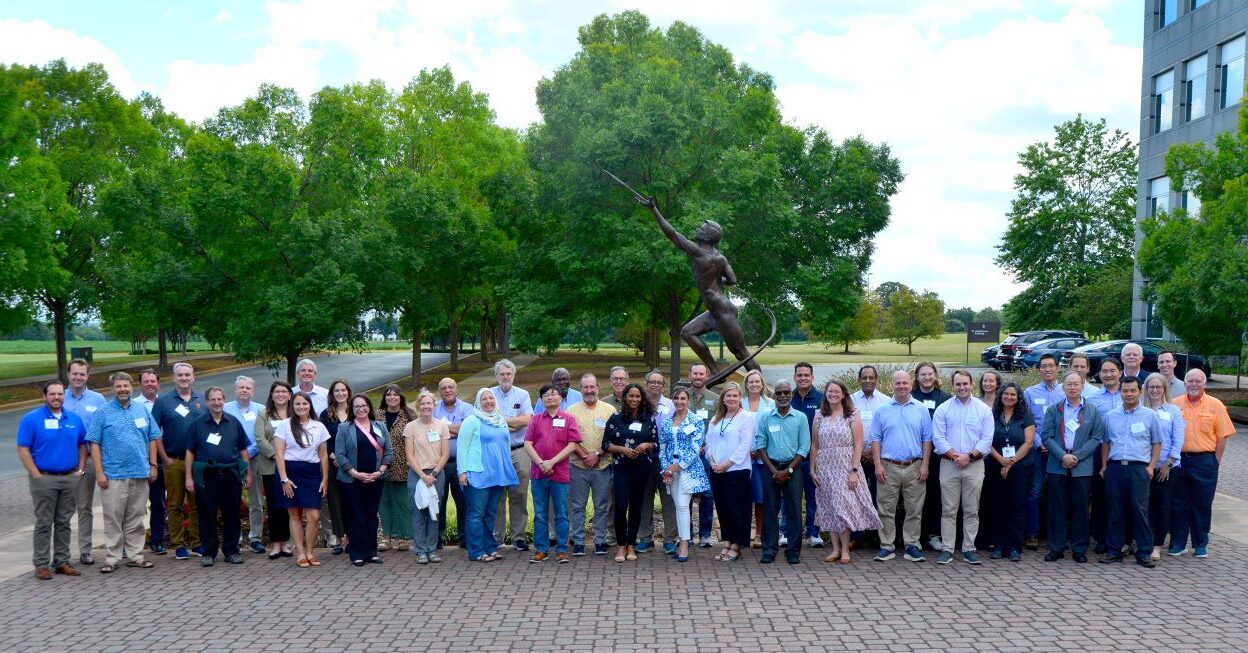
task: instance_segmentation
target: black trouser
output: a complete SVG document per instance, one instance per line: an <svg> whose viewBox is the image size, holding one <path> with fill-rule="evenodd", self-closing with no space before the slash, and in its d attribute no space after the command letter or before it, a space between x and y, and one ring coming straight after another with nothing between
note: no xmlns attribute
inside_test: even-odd
<svg viewBox="0 0 1248 653"><path fill-rule="evenodd" d="M1153 533L1152 546L1157 547L1164 546L1170 530L1170 515L1172 508L1173 486L1173 470L1168 480L1164 481L1158 479L1159 474L1154 474L1149 493L1149 517L1150 527ZM1142 545L1138 541L1137 547Z"/></svg>
<svg viewBox="0 0 1248 653"><path fill-rule="evenodd" d="M166 533L165 482L164 478L163 465L157 465L158 472L157 479L149 484L150 520L150 546L163 545Z"/></svg>
<svg viewBox="0 0 1248 653"><path fill-rule="evenodd" d="M1107 509L1105 480L1100 474L1103 467L1099 452L1093 456L1093 474L1091 478L1090 487L1089 536L1096 541L1098 546L1106 545Z"/></svg>
<svg viewBox="0 0 1248 653"><path fill-rule="evenodd" d="M327 490L326 503L328 508L331 533L341 542L343 537L347 532L348 511L346 508L343 490L343 484L338 478L335 470L331 469Z"/></svg>
<svg viewBox="0 0 1248 653"><path fill-rule="evenodd" d="M920 549L933 537L940 538L942 534L942 494L939 477L942 457L934 453L929 457L928 472L925 499L922 513L921 526ZM945 542L945 546L953 547L954 542ZM957 519L957 523L960 527L961 519Z"/></svg>
<svg viewBox="0 0 1248 653"><path fill-rule="evenodd" d="M263 476L265 500L270 543L277 542L286 542L290 540L289 519L287 509L277 506L277 498L281 493L281 488L277 473Z"/></svg>
<svg viewBox="0 0 1248 653"><path fill-rule="evenodd" d="M465 542L465 521L467 510L466 498L459 482L456 459L451 458L444 467L444 473L447 480L447 491L443 492L439 499L440 505L438 518L439 526L439 545L446 544L446 509L448 497L453 498L457 513L456 523L457 527L457 544L462 548Z"/></svg>
<svg viewBox="0 0 1248 653"><path fill-rule="evenodd" d="M377 555L378 512L384 483L380 481L365 483L357 480L350 483L343 483L344 497L346 506L348 546L349 556L352 561L367 560Z"/></svg>
<svg viewBox="0 0 1248 653"><path fill-rule="evenodd" d="M722 541L748 549L750 545L751 498L750 469L718 473L710 472L709 477L715 505L719 508Z"/></svg>
<svg viewBox="0 0 1248 653"><path fill-rule="evenodd" d="M981 497L981 535L987 527L991 529L989 542L1005 556L1014 551L1022 552L1033 466L1031 461L1026 459L1013 465L1006 479L1001 479L1001 466L990 456L986 460L985 480ZM984 516L988 517L987 524L984 523Z"/></svg>
<svg viewBox="0 0 1248 653"><path fill-rule="evenodd" d="M775 556L778 550L779 528L778 511L784 510L787 542L785 552L787 557L796 557L800 555L803 526L801 511L803 484L802 471L799 466L788 480L778 485L773 478L764 479L763 552L764 556ZM773 462L773 467L779 470L788 468L792 462Z"/></svg>
<svg viewBox="0 0 1248 653"><path fill-rule="evenodd" d="M1150 480L1147 473L1147 463L1130 463L1126 465L1110 460L1105 472L1105 481L1107 516L1106 543L1110 554L1120 554L1129 528L1133 531L1137 558L1147 558L1151 553L1147 545L1154 540L1148 519Z"/></svg>
<svg viewBox="0 0 1248 653"><path fill-rule="evenodd" d="M614 523L617 543L621 546L635 546L641 521L642 507L646 497L647 484L653 474L653 467L647 464L621 463L614 466L613 485L615 506Z"/></svg>
<svg viewBox="0 0 1248 653"><path fill-rule="evenodd" d="M222 469L203 469L203 485L195 485L195 499L198 512L200 539L205 557L214 558L220 549L227 556L239 554L239 548L241 525L240 510L242 483L233 472ZM223 525L223 535L218 539L217 518L219 509Z"/></svg>
<svg viewBox="0 0 1248 653"><path fill-rule="evenodd" d="M1048 491L1048 547L1051 553L1061 553L1069 546L1074 553L1087 553L1089 528L1088 519L1089 492L1091 478L1087 476L1076 477L1065 474L1047 473Z"/></svg>

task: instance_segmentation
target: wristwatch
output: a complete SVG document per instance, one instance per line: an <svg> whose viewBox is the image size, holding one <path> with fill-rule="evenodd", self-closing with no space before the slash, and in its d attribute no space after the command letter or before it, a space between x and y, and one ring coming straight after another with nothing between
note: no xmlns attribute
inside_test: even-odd
<svg viewBox="0 0 1248 653"><path fill-rule="evenodd" d="M280 483L283 485L290 483L290 480L286 478L284 478L280 480Z"/></svg>
<svg viewBox="0 0 1248 653"><path fill-rule="evenodd" d="M793 475L794 473L794 469L791 467L790 467L786 469L786 471L789 475Z"/></svg>

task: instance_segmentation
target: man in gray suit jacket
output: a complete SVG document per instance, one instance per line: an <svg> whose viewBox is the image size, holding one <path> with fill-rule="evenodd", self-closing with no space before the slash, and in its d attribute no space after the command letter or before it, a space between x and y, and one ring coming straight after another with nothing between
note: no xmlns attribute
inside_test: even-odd
<svg viewBox="0 0 1248 653"><path fill-rule="evenodd" d="M1099 451L1105 436L1103 417L1096 408L1083 400L1084 379L1081 374L1072 371L1063 380L1063 390L1067 399L1045 410L1040 439L1049 452L1046 467L1046 475L1048 486L1048 552L1044 561L1053 562L1062 559L1069 543L1076 563L1087 563L1089 490L1093 469L1093 458Z"/></svg>

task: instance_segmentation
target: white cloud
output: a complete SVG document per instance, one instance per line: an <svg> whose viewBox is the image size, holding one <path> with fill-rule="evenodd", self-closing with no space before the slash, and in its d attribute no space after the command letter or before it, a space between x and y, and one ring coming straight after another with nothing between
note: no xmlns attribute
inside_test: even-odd
<svg viewBox="0 0 1248 653"><path fill-rule="evenodd" d="M110 81L123 97L130 98L137 96L141 89L119 56L111 49L90 36L82 36L71 30L54 27L43 20L23 21L12 19L0 19L0 62L4 63L42 66L57 58L64 59L70 66L80 67L89 63L101 63L108 73Z"/></svg>
<svg viewBox="0 0 1248 653"><path fill-rule="evenodd" d="M222 24L227 23L233 20L233 16L228 9L222 9L213 19L213 23Z"/></svg>

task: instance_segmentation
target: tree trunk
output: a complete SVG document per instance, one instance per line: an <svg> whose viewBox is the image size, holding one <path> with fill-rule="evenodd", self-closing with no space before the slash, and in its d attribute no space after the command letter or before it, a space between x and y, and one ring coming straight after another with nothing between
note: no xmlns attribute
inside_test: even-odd
<svg viewBox="0 0 1248 653"><path fill-rule="evenodd" d="M296 371L299 352L295 352L286 355L287 366L286 381L293 386L296 384Z"/></svg>
<svg viewBox="0 0 1248 653"><path fill-rule="evenodd" d="M850 352L850 344L847 340L844 344L844 348L843 353L845 354L849 354Z"/></svg>
<svg viewBox="0 0 1248 653"><path fill-rule="evenodd" d="M420 387L422 370L421 365L421 339L422 333L421 329L414 329L412 335L412 351L411 374L411 385L414 389Z"/></svg>
<svg viewBox="0 0 1248 653"><path fill-rule="evenodd" d="M54 335L56 340L57 370L58 376L64 385L67 381L67 366L68 362L66 340L66 310L63 302L56 300L48 304L53 316Z"/></svg>
<svg viewBox="0 0 1248 653"><path fill-rule="evenodd" d="M452 314L450 322L449 352L450 356L450 371L455 372L459 371L459 349L460 327L460 317L456 315Z"/></svg>
<svg viewBox="0 0 1248 653"><path fill-rule="evenodd" d="M907 343L908 349L908 355L912 356L913 355L912 350L912 345L914 341L912 340Z"/></svg>
<svg viewBox="0 0 1248 653"><path fill-rule="evenodd" d="M676 293L671 293L669 297L669 334L671 355L670 360L670 366L669 389L674 389L676 383L681 379L681 346L683 342L681 336L682 325L681 318L681 297Z"/></svg>
<svg viewBox="0 0 1248 653"><path fill-rule="evenodd" d="M647 370L658 368L660 355L659 348L659 333L656 325L648 324L646 330L643 347L643 359Z"/></svg>
<svg viewBox="0 0 1248 653"><path fill-rule="evenodd" d="M168 366L167 333L163 327L158 330L158 369L166 369Z"/></svg>
<svg viewBox="0 0 1248 653"><path fill-rule="evenodd" d="M502 357L507 357L511 356L509 339L510 337L509 327L506 313L501 303L497 309L496 320L496 331L498 334L499 352Z"/></svg>
<svg viewBox="0 0 1248 653"><path fill-rule="evenodd" d="M490 362L489 357L489 347L487 343L489 342L489 322L484 311L480 320L479 333L479 340L480 344L479 349L481 362L486 363Z"/></svg>

